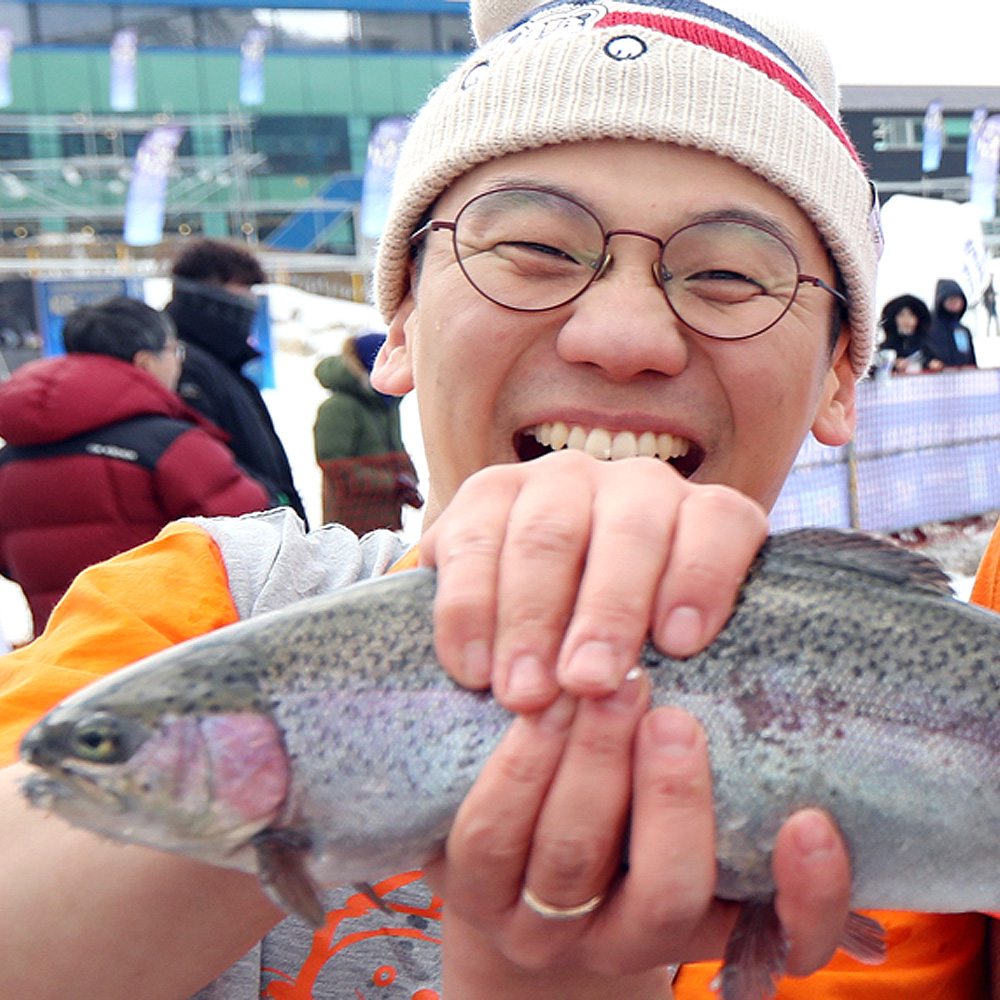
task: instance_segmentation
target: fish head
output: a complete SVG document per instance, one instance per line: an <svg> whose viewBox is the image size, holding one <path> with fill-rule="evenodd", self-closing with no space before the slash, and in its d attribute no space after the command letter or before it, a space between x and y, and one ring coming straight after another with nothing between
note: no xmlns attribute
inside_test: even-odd
<svg viewBox="0 0 1000 1000"><path fill-rule="evenodd" d="M255 870L249 839L281 817L288 796L290 771L282 737L255 685L228 664L228 684L218 685L218 666L211 647L195 652L209 661L188 680L187 652L167 651L87 687L64 701L28 731L21 743L21 759L41 771L26 778L23 791L32 804L50 810L74 824L117 839L180 853L224 866Z"/></svg>

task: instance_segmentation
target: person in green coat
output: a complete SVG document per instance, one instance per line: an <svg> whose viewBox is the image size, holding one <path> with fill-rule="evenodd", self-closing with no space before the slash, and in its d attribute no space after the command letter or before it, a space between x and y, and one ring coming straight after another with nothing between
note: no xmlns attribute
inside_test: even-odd
<svg viewBox="0 0 1000 1000"><path fill-rule="evenodd" d="M371 332L350 338L345 342L340 355L324 358L315 370L317 380L332 393L319 407L314 428L316 458L323 472L323 521L344 524L359 535L377 528L401 529L402 506L422 507L423 500L418 490L415 469L402 443L399 412L400 398L383 395L371 387L369 376L376 357L385 338L384 334Z"/></svg>

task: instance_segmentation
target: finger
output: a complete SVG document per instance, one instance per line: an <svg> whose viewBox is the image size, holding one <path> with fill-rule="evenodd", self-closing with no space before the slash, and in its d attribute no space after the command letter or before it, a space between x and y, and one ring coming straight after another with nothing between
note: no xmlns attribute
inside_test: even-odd
<svg viewBox="0 0 1000 1000"><path fill-rule="evenodd" d="M827 815L818 810L808 809L796 813L783 825L775 844L773 868L777 889L776 910L789 942L787 969L792 975L807 975L826 964L831 958L841 939L848 915L851 889L849 860L843 843L833 823Z"/></svg>
<svg viewBox="0 0 1000 1000"><path fill-rule="evenodd" d="M635 670L612 696L579 701L569 740L536 825L525 883L537 899L555 908L575 907L605 892L622 867L625 831L632 791L632 765L634 733L649 700L649 682L643 671ZM579 934L578 926L569 929L574 936Z"/></svg>
<svg viewBox="0 0 1000 1000"><path fill-rule="evenodd" d="M579 696L597 697L618 690L626 674L638 661L639 651L650 630L653 603L665 566L674 523L675 502L670 498L680 489L689 488L674 470L651 458L617 462L603 471L608 482L613 475L613 488L600 491L594 500L592 537L574 614L558 658L557 677L562 687Z"/></svg>
<svg viewBox="0 0 1000 1000"><path fill-rule="evenodd" d="M516 718L460 807L447 842L444 892L450 906L471 924L482 926L512 910L518 904L536 821L567 741L576 706L575 698L563 694L545 712Z"/></svg>
<svg viewBox="0 0 1000 1000"><path fill-rule="evenodd" d="M537 710L550 702L559 690L556 678L556 658L577 598L578 585L591 536L593 459L571 451L554 456L547 462L561 474L526 479L511 509L501 556L493 683L495 695L509 709L520 712ZM573 483L575 488L567 490L567 480Z"/></svg>
<svg viewBox="0 0 1000 1000"><path fill-rule="evenodd" d="M681 709L667 707L651 710L642 721L636 738L633 811L630 835L628 872L612 903L600 915L600 939L615 946L608 949L619 964L605 971L622 973L671 962L706 959L720 955L735 918L735 908L714 900L716 880L715 839L711 774L704 732L695 719Z"/></svg>
<svg viewBox="0 0 1000 1000"><path fill-rule="evenodd" d="M435 649L442 666L458 682L473 689L487 687L491 681L496 620L499 564L509 513L520 487L515 479L495 474L497 470L486 470L464 482L454 501L421 538L420 564L437 567L437 585L434 606Z"/></svg>
<svg viewBox="0 0 1000 1000"><path fill-rule="evenodd" d="M656 603L653 634L655 645L669 656L686 657L700 651L713 641L732 613L739 590L768 530L767 516L761 506L734 490L719 486L702 486L688 495L679 509L667 567Z"/></svg>

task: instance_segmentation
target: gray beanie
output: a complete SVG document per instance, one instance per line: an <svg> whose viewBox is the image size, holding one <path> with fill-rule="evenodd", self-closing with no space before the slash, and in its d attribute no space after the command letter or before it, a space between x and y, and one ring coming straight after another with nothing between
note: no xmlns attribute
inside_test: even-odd
<svg viewBox="0 0 1000 1000"><path fill-rule="evenodd" d="M472 24L480 46L434 91L412 124L396 169L393 195L375 266L375 302L388 322L406 292L410 234L449 183L475 166L510 153L554 144L610 138L658 141L708 150L751 169L789 196L813 222L841 272L849 302L852 365L859 378L867 370L874 340L874 285L881 239L873 190L853 145L840 124L838 94L827 50L813 34L792 23L731 2L712 5L696 0L561 0L541 6L531 0L471 0Z"/></svg>

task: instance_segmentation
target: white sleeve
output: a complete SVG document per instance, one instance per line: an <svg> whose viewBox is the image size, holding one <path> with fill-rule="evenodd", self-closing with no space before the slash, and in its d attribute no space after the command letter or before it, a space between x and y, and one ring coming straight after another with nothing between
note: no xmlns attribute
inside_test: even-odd
<svg viewBox="0 0 1000 1000"><path fill-rule="evenodd" d="M384 573L403 555L409 546L396 534L387 530L372 531L361 538L342 525L328 524L307 533L301 520L289 507L235 517L190 518L209 534L219 547L226 567L230 591L241 619L283 607L304 598L317 596Z"/></svg>

